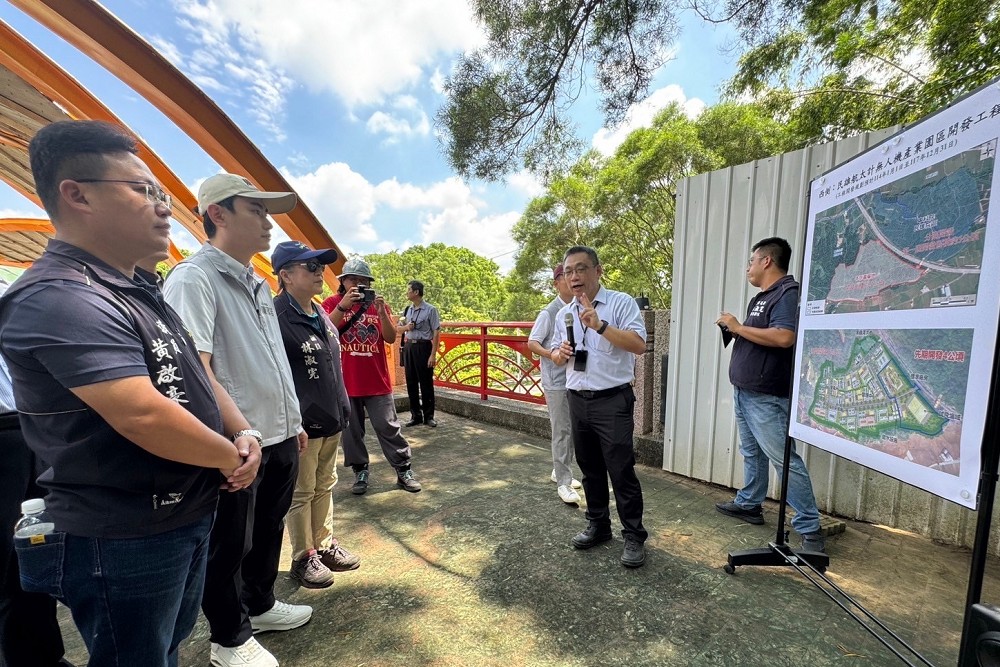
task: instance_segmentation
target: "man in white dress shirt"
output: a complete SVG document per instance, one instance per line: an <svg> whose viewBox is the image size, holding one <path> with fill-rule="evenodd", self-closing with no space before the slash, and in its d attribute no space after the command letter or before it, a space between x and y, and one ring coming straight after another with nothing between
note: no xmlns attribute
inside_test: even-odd
<svg viewBox="0 0 1000 667"><path fill-rule="evenodd" d="M586 495L588 527L571 540L577 549L587 549L612 539L607 481L610 476L625 544L621 562L625 567L634 568L642 566L645 558L644 543L648 535L642 523L643 503L641 487L636 475L633 439L635 397L632 387L636 355L645 353L647 335L636 300L627 294L606 289L599 283L603 270L595 250L586 246L575 246L566 251L563 264L564 274L575 297L557 316L561 322L568 312L573 318L574 341L569 341L564 327L557 327L551 357L558 366L569 363L566 376L573 437L577 462L583 474L583 488Z"/></svg>

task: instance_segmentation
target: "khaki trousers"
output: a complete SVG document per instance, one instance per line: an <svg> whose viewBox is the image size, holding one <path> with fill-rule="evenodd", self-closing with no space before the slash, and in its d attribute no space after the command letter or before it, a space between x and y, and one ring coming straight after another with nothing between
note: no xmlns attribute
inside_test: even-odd
<svg viewBox="0 0 1000 667"><path fill-rule="evenodd" d="M328 549L332 542L332 515L331 492L338 480L336 467L341 433L329 437L310 439L306 450L300 457L298 474L290 508L286 520L291 543L293 560L301 559L310 549Z"/></svg>

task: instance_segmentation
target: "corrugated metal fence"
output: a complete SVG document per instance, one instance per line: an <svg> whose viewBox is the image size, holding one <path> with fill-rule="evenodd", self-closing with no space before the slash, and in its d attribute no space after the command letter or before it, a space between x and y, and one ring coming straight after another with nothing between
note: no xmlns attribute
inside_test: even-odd
<svg viewBox="0 0 1000 667"><path fill-rule="evenodd" d="M746 280L745 271L751 245L761 238L778 235L788 239L793 249L791 272L799 279L801 273L810 180L863 151L896 131L888 129L685 179L679 186L674 255L672 309L665 413L664 470L734 488L743 485L742 465L732 408L732 390L728 380L729 349L724 351L715 321L722 310L734 313L742 320L748 300L756 291ZM810 472L821 511L914 531L951 543L971 545L974 537L975 514L946 501L818 449L798 443ZM777 496L776 476L772 469L769 496ZM990 552L998 553L995 533Z"/></svg>

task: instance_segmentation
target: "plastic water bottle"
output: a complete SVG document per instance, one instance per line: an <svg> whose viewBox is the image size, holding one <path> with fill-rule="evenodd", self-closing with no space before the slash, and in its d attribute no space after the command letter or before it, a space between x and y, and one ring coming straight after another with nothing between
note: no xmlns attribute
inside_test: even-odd
<svg viewBox="0 0 1000 667"><path fill-rule="evenodd" d="M37 536L45 536L55 531L55 525L47 512L44 499L37 498L26 500L21 504L22 516L15 526L14 537L32 539L33 543L37 540ZM44 537L39 541L44 542Z"/></svg>

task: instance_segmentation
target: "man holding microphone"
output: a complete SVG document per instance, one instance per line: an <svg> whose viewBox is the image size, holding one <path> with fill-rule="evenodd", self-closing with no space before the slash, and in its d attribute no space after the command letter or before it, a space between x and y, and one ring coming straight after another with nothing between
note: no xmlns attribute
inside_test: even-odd
<svg viewBox="0 0 1000 667"><path fill-rule="evenodd" d="M628 568L642 567L645 557L644 543L648 535L642 523L643 503L641 487L635 472L633 441L635 396L631 384L634 379L635 355L645 353L646 330L637 304L630 295L605 289L599 282L603 271L595 249L585 246L573 246L564 254L564 274L575 297L558 315L551 357L557 365L569 364L566 375L572 431L577 462L583 474L583 487L587 502L588 526L571 540L575 548L587 549L612 539L607 481L610 476L625 543L621 563Z"/></svg>

